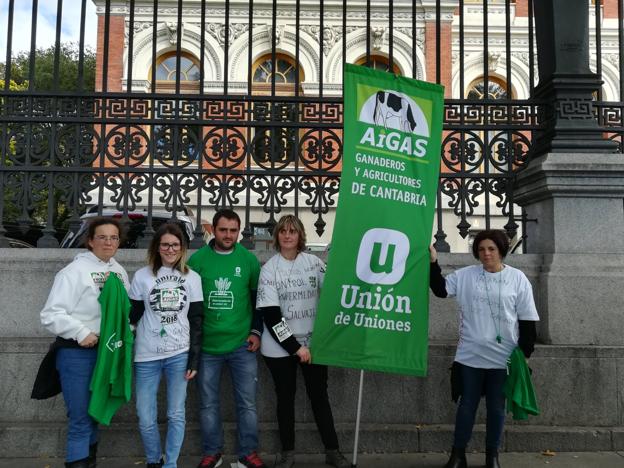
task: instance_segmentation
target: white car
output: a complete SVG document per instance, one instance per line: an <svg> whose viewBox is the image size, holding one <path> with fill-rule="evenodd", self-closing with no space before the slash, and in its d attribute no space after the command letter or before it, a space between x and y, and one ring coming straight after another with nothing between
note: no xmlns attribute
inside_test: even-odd
<svg viewBox="0 0 624 468"><path fill-rule="evenodd" d="M119 246L122 248L147 248L147 240L144 241L143 234L147 226L148 214L147 210L136 210L127 212L127 216L130 221L125 227L125 234L123 243ZM81 224L77 231L70 229L63 239L60 245L61 248L84 248L84 238L88 225L90 219L98 216L97 207L92 207L85 214L81 216ZM186 236L189 243L194 237L195 223L192 216L187 210L177 214L175 220L179 224ZM165 211L152 211L152 227L154 231L162 224L166 222L172 221L172 213ZM123 212L115 209L103 208L101 216L115 218L122 221L123 216Z"/></svg>

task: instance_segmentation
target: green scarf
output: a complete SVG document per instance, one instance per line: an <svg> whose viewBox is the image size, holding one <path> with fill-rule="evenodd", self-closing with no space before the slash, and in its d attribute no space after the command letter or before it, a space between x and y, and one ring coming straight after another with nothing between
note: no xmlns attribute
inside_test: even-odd
<svg viewBox="0 0 624 468"><path fill-rule="evenodd" d="M530 372L524 355L520 348L516 347L510 356L507 361L507 369L508 375L503 390L507 400L507 411L512 413L514 420L524 420L528 419L528 415L539 415L539 409L537 403L535 392L531 379Z"/></svg>

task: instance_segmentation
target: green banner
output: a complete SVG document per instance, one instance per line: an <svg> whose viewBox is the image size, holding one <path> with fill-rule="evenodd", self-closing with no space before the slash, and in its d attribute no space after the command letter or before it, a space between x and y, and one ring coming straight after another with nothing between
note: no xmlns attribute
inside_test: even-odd
<svg viewBox="0 0 624 468"><path fill-rule="evenodd" d="M443 87L378 71L365 67L346 64L344 77L344 146L340 193L332 241L311 344L313 362L338 366L422 376L427 375L429 252L439 175L443 106Z"/></svg>

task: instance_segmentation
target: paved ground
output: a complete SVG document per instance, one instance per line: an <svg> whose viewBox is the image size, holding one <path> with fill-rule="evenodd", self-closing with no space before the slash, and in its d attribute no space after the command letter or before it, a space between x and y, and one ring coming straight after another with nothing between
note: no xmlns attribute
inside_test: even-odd
<svg viewBox="0 0 624 468"><path fill-rule="evenodd" d="M536 468L540 467L557 468L624 468L624 452L581 452L577 453L563 452L546 455L539 453L502 453L500 459L502 468ZM419 454L362 454L358 456L358 467L365 468L387 468L394 467L417 468L442 468L447 460L447 455L438 453L432 454ZM64 467L63 460L55 459L6 459L0 458L0 468L60 468ZM103 458L98 460L98 468L134 468L145 466L144 460L137 458ZM302 455L297 458L296 468L329 468L323 462L323 457L318 455ZM197 457L184 457L179 460L178 468L194 468L199 461ZM470 454L468 458L470 467L484 467L483 454ZM271 466L274 457L265 455L263 460ZM232 457L226 457L227 464L236 460ZM229 468L225 462L221 468Z"/></svg>

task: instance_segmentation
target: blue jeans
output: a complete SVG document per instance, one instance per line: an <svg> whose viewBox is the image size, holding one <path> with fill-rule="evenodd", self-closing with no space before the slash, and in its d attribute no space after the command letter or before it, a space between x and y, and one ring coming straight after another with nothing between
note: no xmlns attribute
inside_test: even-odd
<svg viewBox="0 0 624 468"><path fill-rule="evenodd" d="M238 442L237 453L239 458L246 456L258 448L256 401L257 377L257 355L246 349L248 345L246 344L227 354L215 355L202 353L198 379L200 398L200 422L202 437L202 447L204 455L211 455L223 451L223 430L220 409L220 399L219 395L221 374L223 365L227 364L230 370L236 405L237 419L237 434Z"/></svg>
<svg viewBox="0 0 624 468"><path fill-rule="evenodd" d="M157 420L157 394L161 376L164 372L166 381L167 399L167 423L165 468L177 468L177 461L184 438L185 430L185 407L187 384L185 373L187 369L188 353L185 352L171 357L153 361L135 363L136 389L136 405L139 421L139 427L148 463L159 463L162 454L160 437Z"/></svg>
<svg viewBox="0 0 624 468"><path fill-rule="evenodd" d="M484 389L485 393L487 415L486 418L486 450L498 450L503 432L505 416L505 399L503 388L506 377L506 369L491 369L473 368L460 363L460 372L462 383L462 393L457 410L454 437L454 446L458 448L465 448L471 438L476 412Z"/></svg>
<svg viewBox="0 0 624 468"><path fill-rule="evenodd" d="M88 407L91 395L89 388L97 356L97 348L59 348L56 353L56 367L60 376L62 391L67 410L68 422L66 449L66 462L71 462L84 459L89 456L89 446L98 441L98 425L88 414Z"/></svg>

